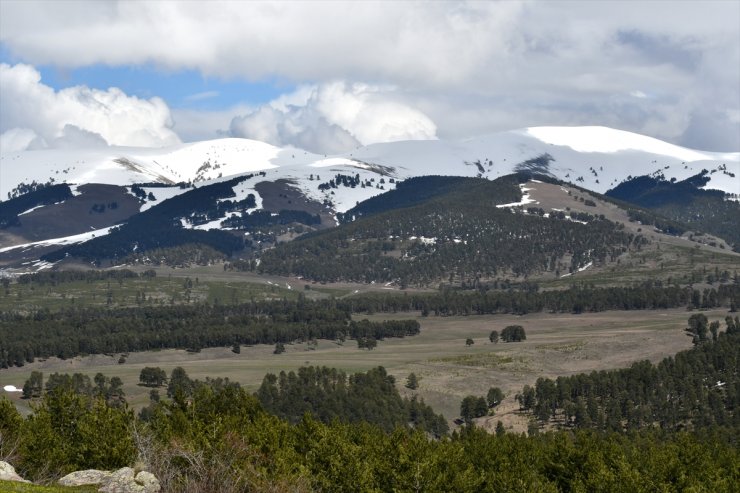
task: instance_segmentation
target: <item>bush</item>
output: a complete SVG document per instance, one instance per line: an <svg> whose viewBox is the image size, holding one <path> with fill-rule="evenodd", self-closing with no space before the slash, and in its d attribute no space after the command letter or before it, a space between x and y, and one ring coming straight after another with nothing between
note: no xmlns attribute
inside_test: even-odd
<svg viewBox="0 0 740 493"><path fill-rule="evenodd" d="M520 342L526 340L526 335L523 327L519 325L511 325L513 326L508 326L502 331L501 335L501 339L505 342Z"/></svg>
<svg viewBox="0 0 740 493"><path fill-rule="evenodd" d="M135 459L136 451L130 431L134 416L128 409L111 407L101 398L93 399L75 392L70 388L58 388L45 395L40 405L21 427L20 468L22 475L36 478L48 475L60 476L76 470L95 468L109 470L129 465Z"/></svg>

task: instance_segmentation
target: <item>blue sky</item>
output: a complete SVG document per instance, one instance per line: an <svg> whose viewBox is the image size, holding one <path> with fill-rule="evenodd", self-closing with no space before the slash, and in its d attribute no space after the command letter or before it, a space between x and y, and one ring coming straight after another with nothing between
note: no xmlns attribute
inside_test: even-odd
<svg viewBox="0 0 740 493"><path fill-rule="evenodd" d="M119 88L129 95L147 99L157 97L164 99L170 107L209 110L222 110L241 104L256 106L269 102L284 93L293 91L295 86L275 80L269 80L253 82L231 78L205 77L196 70L163 70L151 65L119 66L110 66L96 64L82 67L67 68L50 65L36 66L45 84L57 90L73 86L84 85L94 89L106 90L111 87ZM1 51L0 63L13 64L19 62L9 57L6 49Z"/></svg>
<svg viewBox="0 0 740 493"><path fill-rule="evenodd" d="M173 108L194 108L206 110L221 110L240 104L255 106L266 103L284 93L293 90L292 86L274 81L254 82L239 80L227 80L215 77L205 77L194 70L166 71L150 66L133 66L111 67L100 65L94 65L79 68L67 69L50 66L37 67L41 73L43 82L57 90L76 85L86 85L90 87L105 90L111 87L118 87L128 94L142 98L161 97Z"/></svg>
<svg viewBox="0 0 740 493"><path fill-rule="evenodd" d="M640 133L689 147L721 151L740 151L740 1L648 0L639 2L550 0L486 2L349 2L316 0L303 2L169 1L0 0L0 98L0 144L15 151L29 145L50 145L74 127L106 144L158 146L221 136L245 137L322 152L340 151L361 144L394 140L439 138L458 139L523 127L547 125L602 125Z"/></svg>

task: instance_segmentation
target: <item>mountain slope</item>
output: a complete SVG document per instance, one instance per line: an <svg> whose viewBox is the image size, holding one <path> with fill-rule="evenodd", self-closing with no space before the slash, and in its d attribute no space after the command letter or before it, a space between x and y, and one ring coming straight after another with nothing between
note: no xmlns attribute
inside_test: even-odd
<svg viewBox="0 0 740 493"><path fill-rule="evenodd" d="M737 223L740 218L740 202L730 199L729 195L717 190L705 190L701 188L710 178L706 170L683 181L668 181L662 175L636 177L626 181L606 193L607 196L630 202L657 212L670 219L684 223L697 231L708 232L726 239L736 250L740 249L740 230Z"/></svg>
<svg viewBox="0 0 740 493"><path fill-rule="evenodd" d="M31 202L27 211L18 209L25 199L0 201L0 215L10 217L0 225L0 257L11 255L26 262L54 249L54 245L78 243L84 239L109 233L113 227L144 213L196 188L211 187L233 179L243 177L228 195L216 200L244 205L231 207L210 205L206 214L195 202L186 200L178 217L182 229L255 229L255 242L275 243L282 234L300 232L306 229L272 228L266 237L256 230L258 224L287 225L295 220L302 225L320 224L325 228L333 221L353 218L344 212L394 187L406 178L434 175L449 177L437 180L435 194L454 186L459 177L479 177L491 180L523 170L573 183L600 193L647 171L664 179L682 181L707 169L704 189L716 188L736 195L740 170L740 153L715 153L690 150L636 134L602 127L540 127L505 132L466 141L413 141L373 144L344 154L328 157L243 139L223 139L159 149L118 148L32 151L0 155L0 196L18 197L44 186L67 183L73 196L50 204ZM129 248L146 243L130 236L120 248ZM101 203L105 190L115 191L115 198ZM428 198L406 193L399 204L413 195L419 200ZM382 210L392 204L376 202ZM379 207L367 201L362 207ZM251 194L254 202L244 202Z"/></svg>
<svg viewBox="0 0 740 493"><path fill-rule="evenodd" d="M535 208L528 210L513 207L528 203L525 193L528 176L510 175L493 181L473 178L459 179L449 191L419 201L409 200L410 206L364 215L333 229L307 235L262 253L257 271L273 274L300 276L317 281L345 281L427 286L449 280L471 285L500 277L519 277L547 273L552 277L574 272L596 263L603 264L614 261L618 255L632 247L639 248L645 238L624 231L624 227L598 216L585 213L546 213ZM437 186L439 177L414 178L414 187L402 187L381 197L389 203L399 203L399 197L415 193L425 197L424 188Z"/></svg>

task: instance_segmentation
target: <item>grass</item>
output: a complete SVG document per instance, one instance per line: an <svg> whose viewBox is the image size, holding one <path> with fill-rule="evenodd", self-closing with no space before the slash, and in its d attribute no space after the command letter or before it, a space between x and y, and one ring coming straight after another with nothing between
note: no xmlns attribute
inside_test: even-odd
<svg viewBox="0 0 740 493"><path fill-rule="evenodd" d="M43 308L53 311L73 307L106 307L151 306L207 302L229 304L248 302L252 300L279 299L285 298L294 299L298 297L298 290L272 284L240 281L202 281L196 277L184 278L172 276L161 276L154 278L137 278L86 282L80 281L56 284L24 284L12 283L7 290L0 290L0 310L29 310ZM192 288L186 285L188 278L192 283ZM323 296L317 292L316 297Z"/></svg>
<svg viewBox="0 0 740 493"><path fill-rule="evenodd" d="M473 354L438 358L430 360L430 363L442 363L461 366L492 368L496 368L516 362L513 356L502 356L495 353L482 353L480 354ZM518 358L516 361L523 362L523 358Z"/></svg>
<svg viewBox="0 0 740 493"><path fill-rule="evenodd" d="M37 484L6 481L0 481L0 491L7 493L72 493L76 492L81 493L89 493L95 492L99 489L95 486L65 487L56 485L52 486L36 485Z"/></svg>

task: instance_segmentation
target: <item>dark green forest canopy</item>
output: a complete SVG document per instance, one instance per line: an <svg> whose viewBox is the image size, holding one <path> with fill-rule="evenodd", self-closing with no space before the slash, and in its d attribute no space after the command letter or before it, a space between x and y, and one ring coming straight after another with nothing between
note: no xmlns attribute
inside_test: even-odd
<svg viewBox="0 0 740 493"><path fill-rule="evenodd" d="M401 398L396 387L394 378L386 373L382 366L364 373L357 373L347 376L344 372L324 367L302 367L296 372L282 372L278 375L266 374L256 395L267 412L297 424L307 412L326 424L335 419L349 423L365 422L372 423L388 431L411 424L416 428L427 431L439 437L447 433L448 427L444 417L436 414L422 400Z"/></svg>
<svg viewBox="0 0 740 493"><path fill-rule="evenodd" d="M421 330L416 320L371 322L351 320L351 312L328 302L310 302L301 297L296 301L255 302L236 305L184 305L165 307L142 307L105 310L95 309L70 309L57 312L42 310L30 314L0 313L0 366L22 365L37 358L55 356L65 359L82 354L116 353L171 348L198 350L208 347L223 347L235 344L270 344L323 339L370 337L378 341L386 337L402 337L416 335Z"/></svg>

